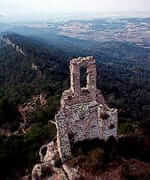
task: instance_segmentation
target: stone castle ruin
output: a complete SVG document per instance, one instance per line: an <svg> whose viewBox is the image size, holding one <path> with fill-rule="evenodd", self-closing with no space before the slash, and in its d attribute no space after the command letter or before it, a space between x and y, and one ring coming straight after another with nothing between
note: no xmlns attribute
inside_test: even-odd
<svg viewBox="0 0 150 180"><path fill-rule="evenodd" d="M57 129L57 144L60 157L64 161L69 157L71 157L71 143L74 143L88 139L93 139L97 138L107 140L111 136L117 137L118 114L117 109L112 109L108 107L100 90L97 89L96 84L96 60L92 57L87 57L83 58L79 57L70 61L70 75L71 85L70 89L64 91L61 100L61 107L59 111L55 116ZM80 68L84 66L87 70L87 83L86 87L82 88L80 86Z"/></svg>

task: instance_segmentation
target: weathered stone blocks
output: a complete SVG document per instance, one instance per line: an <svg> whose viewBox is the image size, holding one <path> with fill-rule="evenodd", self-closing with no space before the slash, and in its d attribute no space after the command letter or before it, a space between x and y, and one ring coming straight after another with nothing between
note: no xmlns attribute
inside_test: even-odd
<svg viewBox="0 0 150 180"><path fill-rule="evenodd" d="M68 160L66 159L71 156L71 147L70 143L74 143L78 141L82 141L86 139L91 139L98 138L107 140L111 136L117 137L118 114L116 109L110 109L105 102L103 95L102 96L101 91L96 88L96 60L92 57L87 57L83 58L79 57L70 61L70 82L71 86L69 90L64 91L62 97L61 102L61 106L60 110L56 116L55 116L57 128L57 140L58 150L62 161ZM87 70L87 83L86 87L82 88L80 86L80 69L83 65Z"/></svg>

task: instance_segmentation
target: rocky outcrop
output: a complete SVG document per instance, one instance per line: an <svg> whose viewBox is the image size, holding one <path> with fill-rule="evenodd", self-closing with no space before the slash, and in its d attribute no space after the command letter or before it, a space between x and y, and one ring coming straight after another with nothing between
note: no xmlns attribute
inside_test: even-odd
<svg viewBox="0 0 150 180"><path fill-rule="evenodd" d="M150 180L150 164L132 158L133 152L138 153L136 157L142 154L137 152L137 148L142 147L143 148L143 153L149 153L149 139L148 137L142 141L137 140L133 137L125 139L121 139L117 136L118 118L117 110L108 107L100 90L96 89L96 67L94 57L88 57L86 58L81 58L73 59L70 64L71 78L71 85L70 89L63 92L61 103L61 108L55 117L56 121L52 122L57 126L57 137L47 145L42 146L39 153L40 161L37 165L35 165L32 171L32 180L105 180L116 180L135 179L139 180L143 179ZM80 65L85 65L88 69L87 83L87 87L83 88L80 88ZM93 147L96 141L99 145L95 147ZM85 151L82 151L82 145L80 148L81 143L83 146ZM89 150L88 148L89 142L91 144ZM128 153L128 147L132 153ZM78 151L74 152L75 148ZM108 138L113 135L114 137ZM139 149L140 153L142 149Z"/></svg>
<svg viewBox="0 0 150 180"><path fill-rule="evenodd" d="M24 56L26 56L25 51L24 53L23 48L18 45L14 43L6 36L2 36L0 39L0 40L9 46L10 46L16 50L16 52L17 52L23 55Z"/></svg>
<svg viewBox="0 0 150 180"><path fill-rule="evenodd" d="M34 96L33 97L23 104L18 105L17 109L19 114L18 122L19 120L18 127L14 130L16 131L12 131L11 128L7 127L9 128L1 127L0 130L0 135L5 136L19 135L23 135L30 129L32 122L32 114L35 112L39 111L43 111L47 108L47 104L46 95L45 93L41 93L41 94Z"/></svg>
<svg viewBox="0 0 150 180"><path fill-rule="evenodd" d="M139 180L144 179L148 180L150 177L150 164L135 159L131 159L127 160L123 158L117 159L119 160L115 159L107 163L103 160L105 152L101 149L94 149L91 151L86 154L88 155L82 155L80 154L76 156L72 156L72 158L62 163L60 161L56 139L54 140L48 144L41 147L39 154L40 158L40 163L34 166L32 173L32 180L67 180L76 180L80 179L85 180L124 180L128 178L132 179L136 179ZM105 168L104 166L105 163Z"/></svg>
<svg viewBox="0 0 150 180"><path fill-rule="evenodd" d="M110 109L107 105L101 92L101 91L96 88L96 60L92 57L88 57L84 58L80 58L74 59L70 62L70 72L71 86L69 90L64 91L61 100L61 107L59 111L55 117L56 122L54 122L57 128L57 141L53 141L47 145L42 146L39 152L41 163L34 166L32 173L32 180L43 179L43 174L45 177L45 168L50 174L48 175L49 179L56 179L56 177L61 180L60 174L65 179L69 180L73 180L82 178L82 173L80 173L79 166L73 167L69 166L67 162L72 156L71 145L77 142L81 142L87 139L90 140L97 138L107 140L111 136L117 137L117 131L118 115L116 109ZM83 66L87 68L87 85L84 89L80 87L80 67ZM61 162L57 168L56 169L56 165L59 161Z"/></svg>
<svg viewBox="0 0 150 180"><path fill-rule="evenodd" d="M60 166L59 168L60 158L59 160L59 155L57 147L57 145L56 141L53 141L48 144L41 147L39 154L40 158L40 163L35 165L32 171L32 180L38 180L36 179L43 180L41 179L50 180L54 180L58 179L63 180L68 180L68 177L64 171L64 169Z"/></svg>
<svg viewBox="0 0 150 180"><path fill-rule="evenodd" d="M31 116L33 112L35 112L39 110L44 110L47 106L46 94L42 94L42 92L40 95L34 96L27 102L18 106L18 110L21 115L21 121L20 128L19 132L24 134L27 128L29 127L31 119L32 116Z"/></svg>

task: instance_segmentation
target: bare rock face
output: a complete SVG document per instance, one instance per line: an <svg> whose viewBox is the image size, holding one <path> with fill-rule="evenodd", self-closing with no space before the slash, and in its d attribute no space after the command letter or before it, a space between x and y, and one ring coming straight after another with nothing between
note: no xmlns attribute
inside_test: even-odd
<svg viewBox="0 0 150 180"><path fill-rule="evenodd" d="M53 141L48 144L41 147L39 154L40 158L40 163L35 165L32 171L32 180L53 180L57 179L64 180L68 180L66 175L61 167L56 167L60 165L56 165L59 163L59 156L57 148L57 143L54 141Z"/></svg>
<svg viewBox="0 0 150 180"><path fill-rule="evenodd" d="M27 56L26 55L24 52L22 47L18 47L20 46L16 44L11 41L7 36L8 35L1 37L1 40L9 46L10 46L16 50L16 52L17 52L23 55L23 56Z"/></svg>
<svg viewBox="0 0 150 180"><path fill-rule="evenodd" d="M117 109L110 109L106 104L103 96L101 93L101 91L96 88L96 60L92 57L79 58L70 60L70 77L71 83L70 81L71 86L69 90L64 91L61 100L61 106L60 110L55 117L56 121L57 131L57 138L58 150L62 161L64 161L71 156L71 147L70 149L71 144L76 142L81 141L88 139L92 139L97 138L107 140L111 136L117 137L118 114ZM82 66L87 68L87 84L85 88L80 88L80 69Z"/></svg>

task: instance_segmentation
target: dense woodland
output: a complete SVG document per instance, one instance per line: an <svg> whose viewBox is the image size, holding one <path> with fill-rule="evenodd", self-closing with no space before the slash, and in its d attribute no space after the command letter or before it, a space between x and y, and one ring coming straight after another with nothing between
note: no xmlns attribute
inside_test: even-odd
<svg viewBox="0 0 150 180"><path fill-rule="evenodd" d="M36 160L37 161L39 147L46 142L48 142L55 136L56 132L54 125L48 125L48 121L55 118L54 116L59 107L60 96L63 90L69 88L69 60L73 57L91 55L95 57L97 61L97 85L102 91L106 99L108 104L112 107L118 108L119 112L119 133L121 134L134 133L137 127L150 127L150 60L149 51L134 44L126 42L113 42L99 43L77 40L72 38L60 37L53 43L54 40L49 42L43 41L34 37L28 37L12 33L5 33L1 35L10 39L15 44L22 48L25 54L25 56L18 52L12 47L1 41L0 44L0 128L8 128L13 132L15 132L19 126L20 120L20 115L18 111L18 105L24 103L34 95L37 95L43 92L47 94L48 107L43 112L42 110L35 113L32 117L30 130L25 135L21 136L11 135L13 136L0 136L0 153L1 171L0 176L4 179L9 179L10 176L16 176L16 169L20 170L17 175L23 174L31 169ZM37 65L35 70L32 65Z"/></svg>

